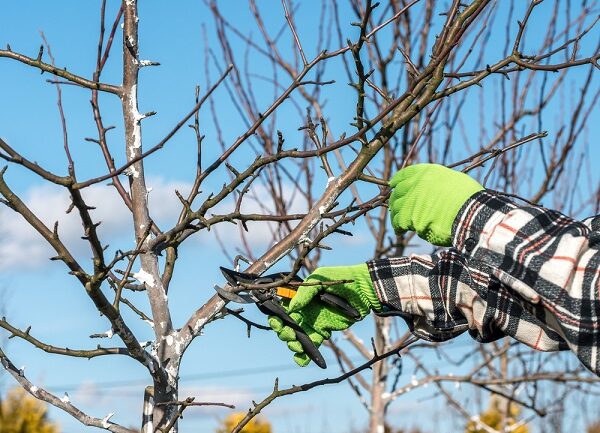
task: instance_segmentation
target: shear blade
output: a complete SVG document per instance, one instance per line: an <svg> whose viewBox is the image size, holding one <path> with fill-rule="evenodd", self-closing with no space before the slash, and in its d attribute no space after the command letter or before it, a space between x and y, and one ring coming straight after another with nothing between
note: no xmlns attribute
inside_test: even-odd
<svg viewBox="0 0 600 433"><path fill-rule="evenodd" d="M238 272L232 270L224 267L220 267L220 269L227 282L233 285L238 285L244 283L250 284L256 282L254 281L260 277L258 275L246 273Z"/></svg>
<svg viewBox="0 0 600 433"><path fill-rule="evenodd" d="M214 285L214 289L216 290L220 297L226 300L237 303L255 303L255 300L247 295L241 295L231 292L225 290L218 285Z"/></svg>
<svg viewBox="0 0 600 433"><path fill-rule="evenodd" d="M266 284L286 278L288 278L289 274L288 272L280 272L268 275L259 275L251 273L238 272L224 267L220 267L221 272L229 283L233 285L246 284ZM290 281L299 282L303 282L302 278L295 276Z"/></svg>

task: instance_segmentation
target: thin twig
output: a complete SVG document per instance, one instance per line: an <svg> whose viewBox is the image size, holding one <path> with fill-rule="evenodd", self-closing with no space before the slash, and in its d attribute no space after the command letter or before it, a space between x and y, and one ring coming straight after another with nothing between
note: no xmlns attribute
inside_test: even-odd
<svg viewBox="0 0 600 433"><path fill-rule="evenodd" d="M195 113L203 106L204 102L208 99L229 73L232 69L231 64L218 81L211 87L207 93L194 107L181 121L177 123L173 129L157 144L148 150L131 159L125 164L111 173L82 182L77 183L73 185L73 189L82 189L117 176L121 174L134 164L142 160L148 156L163 148L164 146Z"/></svg>

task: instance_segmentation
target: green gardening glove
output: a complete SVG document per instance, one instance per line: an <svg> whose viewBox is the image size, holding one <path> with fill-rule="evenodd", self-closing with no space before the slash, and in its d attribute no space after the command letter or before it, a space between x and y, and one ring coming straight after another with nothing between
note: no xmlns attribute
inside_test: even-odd
<svg viewBox="0 0 600 433"><path fill-rule="evenodd" d="M323 290L341 297L348 301L360 314L360 319L364 318L372 309L380 312L381 306L375 293L366 263L354 266L332 267L324 267L316 269L304 282L309 283L331 282L341 280L352 280L352 282L343 283L332 285L311 285L301 286L286 308L290 315L302 328L317 347L325 340L331 338L331 332L347 329L356 321L336 309L323 304L320 300L314 298L319 292ZM279 317L269 316L269 323L280 339L287 342L289 349L295 352L294 359L298 365L305 366L311 361L304 352L301 345L296 338L295 331L291 328L284 325Z"/></svg>
<svg viewBox="0 0 600 433"><path fill-rule="evenodd" d="M397 172L390 181L390 185L393 189L389 202L392 225L396 233L408 230L414 231L423 239L435 245L442 246L451 246L452 226L459 211L466 201L477 192L484 189L479 183L466 174L435 164L416 164L403 169Z"/></svg>

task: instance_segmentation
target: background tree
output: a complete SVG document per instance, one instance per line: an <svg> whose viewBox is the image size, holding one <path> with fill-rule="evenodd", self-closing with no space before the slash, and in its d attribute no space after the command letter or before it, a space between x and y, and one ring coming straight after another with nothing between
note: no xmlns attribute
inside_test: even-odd
<svg viewBox="0 0 600 433"><path fill-rule="evenodd" d="M237 225L238 242L222 241L223 251L233 264L249 261L248 271L262 273L285 258L287 268L305 275L318 265L328 249L343 250L339 236L367 233L372 237L373 259L427 248L411 236L395 237L389 230L385 205L389 192L387 180L395 170L418 161L433 161L469 171L487 186L523 196L575 215L599 211L600 189L587 140L596 108L598 55L596 5L588 2L493 2L489 0L438 2L433 0L320 2L302 28L297 20L301 4L282 1L277 27L265 19L265 6L247 2L256 25L253 35L241 32L234 18L223 15L217 2L205 3L212 14L218 48L205 30L204 77L210 84L196 89L195 104L157 141L149 144L141 137L155 112L140 112L140 73L157 62L145 60L139 28L144 22L136 0L127 0L109 16L107 2L101 1L99 38L94 72L88 78L56 64L48 44L32 57L7 47L0 56L45 72L56 87L66 167L58 169L55 161L42 161L23 143L0 139L0 158L69 193L69 209L78 219L87 250L83 253L64 242L66 228L35 211L9 183L12 170L0 172L1 201L38 232L54 251L52 259L66 269L111 327L93 338L117 337L120 343L87 348L60 347L39 340L29 328L0 320L7 333L53 355L85 358L122 355L144 367L151 385L144 392L143 431L174 430L183 411L194 405L227 403L196 402L179 395L180 367L186 350L216 318L240 318L239 311L211 292L212 281L202 281L204 299L185 320L175 320L168 301L188 239L223 235ZM384 430L388 407L397 399L431 385L433 396L453 408L463 426L488 398L462 393L461 384L520 404L527 422L551 410L554 404L538 391L540 381L559 382L561 399L593 389L595 380L565 354L541 355L509 341L474 347L456 360L441 345L417 342L396 319L376 317L373 345L366 344L352 331L329 343L342 371L339 376L281 389L277 380L272 393L252 407L231 431L239 431L275 399L346 380L370 414L369 432ZM172 191L180 201L177 221L161 224L149 207L148 167L154 158L168 159L169 145L185 124L191 126L195 161L193 179L184 191ZM67 84L86 89L96 134L89 138L103 160L85 158L70 141L61 98ZM91 202L85 194L107 181L129 212L130 244L108 246L96 215L103 203ZM72 415L82 423L120 433L133 432L105 416L89 416L75 405L36 385L0 350L2 365L30 394ZM112 137L101 108L112 96L121 106L122 139ZM121 76L107 78L105 66L120 41ZM152 341L141 342L133 321L140 319L152 327ZM257 247L249 237L260 229L272 239L267 247ZM156 171L190 169L189 155ZM304 43L309 32L317 36L314 49ZM431 368L430 359L444 359L443 369ZM229 141L224 130L235 128L237 137ZM228 112L236 112L240 120L232 125ZM245 48L235 52L233 38ZM343 20L353 14L353 24Z"/></svg>
<svg viewBox="0 0 600 433"><path fill-rule="evenodd" d="M408 429L400 428L396 428L387 424L386 423L384 433L426 433L424 432L418 428L412 428Z"/></svg>
<svg viewBox="0 0 600 433"><path fill-rule="evenodd" d="M53 423L48 419L47 412L47 405L28 394L21 388L13 388L6 397L0 404L0 433L58 433L59 429L57 425Z"/></svg>
<svg viewBox="0 0 600 433"><path fill-rule="evenodd" d="M272 433L271 425L268 421L260 417L258 417L251 420L240 432L247 433ZM229 415L223 419L222 424L216 431L218 433L227 433L236 427L246 414L242 412L238 412Z"/></svg>
<svg viewBox="0 0 600 433"><path fill-rule="evenodd" d="M469 422L464 433L486 433L492 431L511 431L517 433L529 433L527 425L519 420L519 416L521 412L520 408L509 400L504 398L492 395L488 409L477 417Z"/></svg>
<svg viewBox="0 0 600 433"><path fill-rule="evenodd" d="M600 423L598 422L594 422L588 426L587 429L587 433L596 433L600 432Z"/></svg>

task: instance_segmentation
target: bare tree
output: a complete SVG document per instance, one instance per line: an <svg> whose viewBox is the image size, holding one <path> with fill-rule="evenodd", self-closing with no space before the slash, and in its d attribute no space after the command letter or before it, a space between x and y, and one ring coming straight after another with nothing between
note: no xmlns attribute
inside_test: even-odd
<svg viewBox="0 0 600 433"><path fill-rule="evenodd" d="M155 113L139 113L138 75L145 67L157 65L140 55L138 1L124 0L117 15L105 26L106 1L102 1L96 68L90 79L55 65L48 47L33 58L6 48L0 55L53 75L64 134L63 148L68 162L65 174L53 173L19 151L26 143L13 146L0 139L1 158L67 190L73 204L68 208L79 216L92 259L78 256L63 243L59 225L47 226L9 186L4 177L6 166L0 173L1 202L25 219L56 252L53 260L63 263L122 342L120 346L76 349L53 346L1 319L1 328L51 354L87 358L114 355L127 356L145 367L152 382L144 394L143 431L171 431L188 406L219 403L195 402L192 396L179 396L179 368L187 348L215 318L240 316L215 294L181 324L173 324L168 295L182 242L230 222L238 226L242 251L230 251L224 242L223 249L230 258L241 253L250 263L247 271L261 274L283 258L289 259L294 273L313 270L320 261L325 239L334 234L351 235L352 224L363 224L373 240L373 258L405 254L411 245L412 236L395 237L389 232L385 202L390 192L386 181L397 169L422 159L477 172L485 186L524 196L535 202L551 198L555 206L576 213L598 208L600 199L597 175L591 168L585 134L599 91L593 75L598 67L597 4L586 2L494 2L489 0L443 3L432 0L323 2L313 9L316 25L304 30L295 19L299 4L281 0L281 28L271 29L255 0L248 0L260 39L240 32L233 18L223 15L216 1L208 1L220 45L218 52L208 47L205 52L206 77L217 68L221 72L202 92L197 88L195 106L157 143L147 146L142 138L143 121ZM343 372L338 376L280 390L276 380L273 392L253 407L233 431L237 432L276 398L347 380L370 413L369 432L383 432L387 407L397 398L428 383L466 420L474 420L475 406L454 396L447 383L469 385L517 403L529 411L526 420L545 413L552 404L540 401L537 385L541 380L559 382L564 395L585 389L597 380L580 369L566 370L559 354L543 358L509 341L476 347L461 359L453 359L440 345L417 341L393 318L374 318L375 332L372 346L366 345L350 330L344 334L346 342L329 342ZM149 210L145 160L160 152L189 121L198 153L195 178L188 193L174 192L182 203L179 219L172 227L159 227ZM66 83L89 89L97 136L89 140L97 145L105 162L104 174L94 177L78 170L70 148L60 91ZM97 229L99 223L81 191L108 180L130 211L135 248L110 254ZM83 423L120 433L133 431L106 418L95 418L29 381L0 348L1 364L32 395L65 411ZM329 76L350 80L349 94L354 101L351 126L344 126L326 113L326 102L334 82ZM110 144L101 113L99 94L113 95L121 100L125 148L118 150ZM211 96L220 87L226 88L244 122L238 138L229 144L220 132L224 126L218 105ZM102 74L121 23L122 27L122 84L103 83ZM154 342L142 345L121 313L126 307L153 326ZM206 164L203 124L213 123L221 155ZM270 230L273 242L265 251L255 251L247 233L260 224ZM425 360L434 354L463 369L461 375L431 370ZM553 103L565 107L560 126L548 134L546 110ZM126 291L144 291L150 307L148 315L123 296ZM200 192L211 175L227 179L223 186L204 198ZM578 93L566 95L572 69L586 77L577 84ZM588 198L571 199L585 176L590 179ZM257 83L268 83L274 95L268 103L254 90ZM316 50L303 45L303 35L310 30L318 34ZM414 371L407 383L401 376L403 360L410 359ZM479 119L474 120L466 104L480 104ZM504 46L491 48L490 40L504 34ZM253 200L261 212L244 212L246 202ZM361 365L353 364L352 349L365 358ZM259 62L256 70L247 65L248 52ZM245 46L243 54L234 51L233 37ZM282 133L291 125L301 128L296 135ZM539 10L547 11L541 36ZM123 154L124 165L115 164L114 153ZM343 20L350 14L356 15L351 27ZM292 110L298 115L293 121L285 114ZM251 151L256 156L252 162L244 161ZM525 40L534 31L533 44Z"/></svg>

